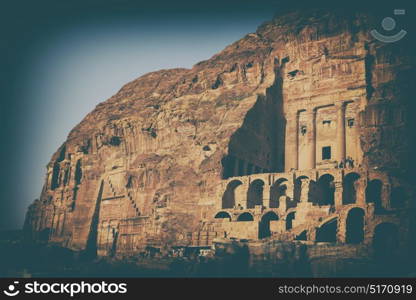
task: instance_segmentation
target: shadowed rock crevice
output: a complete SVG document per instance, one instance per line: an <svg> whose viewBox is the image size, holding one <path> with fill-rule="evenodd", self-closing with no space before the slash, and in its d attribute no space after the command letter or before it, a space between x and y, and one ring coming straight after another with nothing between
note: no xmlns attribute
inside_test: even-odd
<svg viewBox="0 0 416 300"><path fill-rule="evenodd" d="M281 66L275 64L275 80L272 86L267 89L265 95L258 95L255 103L245 116L242 124L233 134L230 138L228 146L228 154L222 160L222 178L268 172L281 172L284 168L285 119L283 111L283 104L282 85L283 83Z"/></svg>

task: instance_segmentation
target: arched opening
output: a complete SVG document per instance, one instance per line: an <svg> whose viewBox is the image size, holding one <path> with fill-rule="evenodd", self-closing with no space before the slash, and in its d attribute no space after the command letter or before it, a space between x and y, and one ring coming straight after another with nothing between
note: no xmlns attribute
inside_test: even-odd
<svg viewBox="0 0 416 300"><path fill-rule="evenodd" d="M303 231L298 235L295 237L295 240L301 240L306 241L307 239L307 231L305 230Z"/></svg>
<svg viewBox="0 0 416 300"><path fill-rule="evenodd" d="M316 230L316 241L319 242L332 242L332 243L336 242L337 238L336 239L337 231L337 218L334 218L324 224Z"/></svg>
<svg viewBox="0 0 416 300"><path fill-rule="evenodd" d="M361 243L364 239L364 219L365 213L363 209L359 208L352 208L348 213L346 220L346 243L353 244L357 244Z"/></svg>
<svg viewBox="0 0 416 300"><path fill-rule="evenodd" d="M369 181L366 188L366 203L374 203L374 204L376 211L378 211L383 208L382 207L382 200L381 196L382 192L382 185L383 187L382 181L378 180L379 179L375 179L370 181Z"/></svg>
<svg viewBox="0 0 416 300"><path fill-rule="evenodd" d="M252 221L254 220L253 215L247 212L245 212L238 216L237 221Z"/></svg>
<svg viewBox="0 0 416 300"><path fill-rule="evenodd" d="M293 221L295 218L295 212L290 212L292 213L287 214L286 219L286 230L289 230L293 228Z"/></svg>
<svg viewBox="0 0 416 300"><path fill-rule="evenodd" d="M218 212L215 216L214 218L217 219L229 219L227 220L231 221L231 217L229 213L225 212L221 211L223 212Z"/></svg>
<svg viewBox="0 0 416 300"><path fill-rule="evenodd" d="M375 259L383 262L387 262L391 260L395 255L395 251L398 246L398 231L397 226L391 223L381 223L375 227L373 239L373 246Z"/></svg>
<svg viewBox="0 0 416 300"><path fill-rule="evenodd" d="M236 194L238 187L242 186L242 182L238 180L232 180L227 186L222 198L222 207L223 209L234 208L236 204Z"/></svg>
<svg viewBox="0 0 416 300"><path fill-rule="evenodd" d="M250 185L247 194L247 208L253 208L257 205L262 205L263 203L263 192L264 182L259 179L255 179Z"/></svg>
<svg viewBox="0 0 416 300"><path fill-rule="evenodd" d="M270 225L270 221L277 220L279 219L276 213L272 212L267 212L261 219L261 221L259 225L259 238L265 238L271 236Z"/></svg>
<svg viewBox="0 0 416 300"><path fill-rule="evenodd" d="M301 197L302 193L302 182L303 182L308 179L310 179L306 176L300 176L295 180L294 187L294 202L296 203L300 202Z"/></svg>
<svg viewBox="0 0 416 300"><path fill-rule="evenodd" d="M390 199L391 203L390 206L393 208L403 208L405 205L406 197L404 189L401 187L394 187L393 189L392 187Z"/></svg>
<svg viewBox="0 0 416 300"><path fill-rule="evenodd" d="M285 182L287 182L287 178L282 178L278 180L271 186L270 191L270 208L278 208L279 206L279 201L280 197L286 195L287 186Z"/></svg>
<svg viewBox="0 0 416 300"><path fill-rule="evenodd" d="M317 194L316 196L318 205L334 205L334 195L335 189L334 178L332 175L328 174L324 174L318 179L317 184Z"/></svg>
<svg viewBox="0 0 416 300"><path fill-rule="evenodd" d="M343 204L351 204L356 203L356 199L357 193L355 185L357 180L361 177L360 176L359 174L353 172L348 174L344 177L343 188L343 196L342 198Z"/></svg>

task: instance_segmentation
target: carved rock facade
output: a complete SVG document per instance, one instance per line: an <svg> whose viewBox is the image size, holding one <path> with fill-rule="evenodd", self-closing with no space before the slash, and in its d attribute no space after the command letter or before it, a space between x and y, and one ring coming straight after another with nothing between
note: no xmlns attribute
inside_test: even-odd
<svg viewBox="0 0 416 300"><path fill-rule="evenodd" d="M409 175L409 163L413 146L410 131L415 121L409 116L410 81L415 75L414 58L404 42L384 44L372 38L369 32L380 20L362 13L312 11L307 13L292 13L276 17L210 59L197 64L191 69L163 70L147 74L126 85L114 96L100 104L71 131L67 140L53 156L47 168L47 177L40 199L32 203L27 215L25 229L35 240L58 244L76 250L91 250L102 256L123 256L136 255L150 246L164 250L172 246L210 246L216 238L263 239L371 245L381 243L386 235L408 250L414 222L410 217L415 193Z"/></svg>

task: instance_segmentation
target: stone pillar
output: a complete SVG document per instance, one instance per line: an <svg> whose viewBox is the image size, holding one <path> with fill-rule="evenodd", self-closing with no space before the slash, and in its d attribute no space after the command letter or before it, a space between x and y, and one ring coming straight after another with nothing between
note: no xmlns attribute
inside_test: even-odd
<svg viewBox="0 0 416 300"><path fill-rule="evenodd" d="M343 190L343 186L342 181L335 181L334 184L335 185L334 200L335 208L337 209L341 207L342 207L342 202Z"/></svg>
<svg viewBox="0 0 416 300"><path fill-rule="evenodd" d="M337 123L336 132L337 130L336 139L336 156L335 158L338 164L343 160L345 159L346 150L345 135L345 105L342 101L341 103L336 104L337 112Z"/></svg>
<svg viewBox="0 0 416 300"><path fill-rule="evenodd" d="M358 167L362 162L362 158L363 156L361 148L360 135L360 128L358 114L356 114L354 118L354 133L355 137L354 139L356 144L355 151L356 157L352 158L354 159L354 167Z"/></svg>
<svg viewBox="0 0 416 300"><path fill-rule="evenodd" d="M344 219L339 217L336 222L337 222L337 226L336 241L339 243L345 243L346 241L346 221L342 220Z"/></svg>
<svg viewBox="0 0 416 300"><path fill-rule="evenodd" d="M355 182L356 196L356 203L362 205L366 205L365 192L367 184L367 179L365 178L360 178Z"/></svg>
<svg viewBox="0 0 416 300"><path fill-rule="evenodd" d="M247 207L247 202L248 200L247 195L248 187L249 187L248 183L244 181L242 185L238 186L235 190L235 194L236 206L238 206L238 203L244 209L248 208Z"/></svg>
<svg viewBox="0 0 416 300"><path fill-rule="evenodd" d="M381 194L381 204L384 209L391 209L391 203L390 199L391 191L391 187L390 183L383 183Z"/></svg>
<svg viewBox="0 0 416 300"><path fill-rule="evenodd" d="M280 196L278 200L279 204L279 210L281 213L285 213L287 209L287 201L288 197L285 195L281 195L283 196Z"/></svg>
<svg viewBox="0 0 416 300"><path fill-rule="evenodd" d="M287 187L286 192L287 197L289 197L292 201L294 198L294 186L293 182L292 182L287 181L283 183L286 184Z"/></svg>
<svg viewBox="0 0 416 300"><path fill-rule="evenodd" d="M314 108L308 115L308 124L307 128L308 128L307 136L309 147L307 165L307 169L315 169L316 165L316 111Z"/></svg>
<svg viewBox="0 0 416 300"><path fill-rule="evenodd" d="M263 206L267 208L270 208L270 192L271 186L267 184L266 183L263 187Z"/></svg>
<svg viewBox="0 0 416 300"><path fill-rule="evenodd" d="M298 169L298 125L298 113L293 113L286 116L285 147L285 171L287 172L293 169Z"/></svg>
<svg viewBox="0 0 416 300"><path fill-rule="evenodd" d="M308 201L309 188L310 180L306 178L302 179L301 180L301 185L300 202L303 203L307 203Z"/></svg>

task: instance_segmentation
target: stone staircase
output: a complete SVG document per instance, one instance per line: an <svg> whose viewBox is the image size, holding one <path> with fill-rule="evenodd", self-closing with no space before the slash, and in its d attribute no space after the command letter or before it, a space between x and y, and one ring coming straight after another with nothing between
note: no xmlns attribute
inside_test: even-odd
<svg viewBox="0 0 416 300"><path fill-rule="evenodd" d="M133 198L132 193L130 190L127 190L127 196L131 205L133 208L135 212L136 217L141 215L138 207L137 206L137 205Z"/></svg>
<svg viewBox="0 0 416 300"><path fill-rule="evenodd" d="M132 191L127 189L126 190L126 195L128 199L131 206L132 207L136 217L141 216L140 211L136 203L133 198ZM110 177L109 176L108 181L112 195L115 197L119 194L120 195L122 195L122 193L118 192L117 191L114 186L112 182Z"/></svg>
<svg viewBox="0 0 416 300"><path fill-rule="evenodd" d="M115 198L117 194L115 189L111 181L110 177L109 176L108 181L109 185L112 193Z"/></svg>

